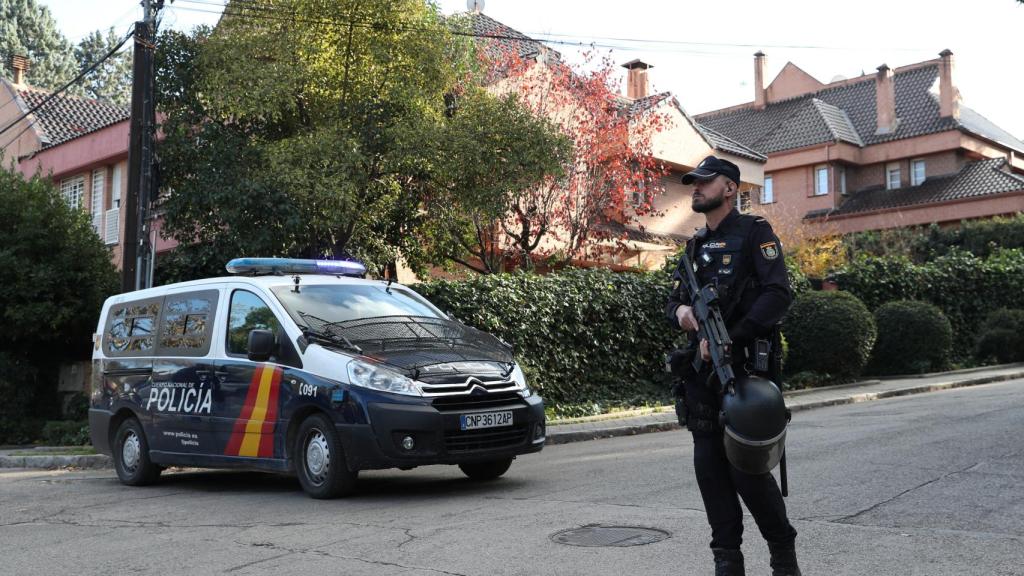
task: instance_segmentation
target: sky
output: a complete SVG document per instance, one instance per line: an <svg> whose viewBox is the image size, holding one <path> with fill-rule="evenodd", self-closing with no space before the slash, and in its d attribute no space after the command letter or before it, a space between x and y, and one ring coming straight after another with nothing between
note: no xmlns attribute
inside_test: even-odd
<svg viewBox="0 0 1024 576"><path fill-rule="evenodd" d="M634 0L614 2L595 0L484 0L483 13L536 39L566 42L549 44L572 62L580 61L581 45L597 44L595 49L620 63L639 58L654 66L649 73L654 91L672 91L689 114L696 114L753 100L753 53L760 50L767 54L769 82L789 60L825 84L838 76L850 78L875 71L883 62L893 68L938 57L938 53L948 48L955 54L955 79L965 104L1020 138L1024 138L1024 77L1019 50L1019 31L1024 28L1024 5L1014 0L867 0L840 2L824 0L716 0L710 3L681 0ZM37 0L50 8L63 33L73 41L96 29L126 30L142 13L138 0ZM162 26L186 30L198 24L215 24L224 0L169 0ZM435 0L445 15L465 10L468 0Z"/></svg>

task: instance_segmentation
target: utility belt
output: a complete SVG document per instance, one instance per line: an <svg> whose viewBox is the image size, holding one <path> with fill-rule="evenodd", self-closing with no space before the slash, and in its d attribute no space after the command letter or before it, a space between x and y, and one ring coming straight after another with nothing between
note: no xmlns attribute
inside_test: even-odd
<svg viewBox="0 0 1024 576"><path fill-rule="evenodd" d="M701 399L686 400L686 381L699 381L702 377L708 390L717 390L715 383L711 381L714 377L714 372L707 363L699 375L693 368L693 358L699 351L699 345L693 341L687 348L673 350L666 358L665 370L671 375L670 380L671 389L675 402L675 410L679 424L693 431L718 431L718 402L713 405ZM779 331L777 326L769 337L757 338L750 343L733 350L733 365L738 374L747 374L752 373L769 376L770 379L778 379L781 365L781 340Z"/></svg>

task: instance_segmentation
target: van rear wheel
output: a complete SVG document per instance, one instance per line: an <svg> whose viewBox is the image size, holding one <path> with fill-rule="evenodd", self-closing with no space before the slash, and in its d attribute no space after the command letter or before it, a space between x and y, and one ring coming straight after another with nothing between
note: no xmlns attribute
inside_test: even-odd
<svg viewBox="0 0 1024 576"><path fill-rule="evenodd" d="M504 474L511 466L513 458L509 457L504 459L482 462L463 463L458 466L466 476L475 481L484 481L496 479Z"/></svg>
<svg viewBox="0 0 1024 576"><path fill-rule="evenodd" d="M140 423L136 418L132 417L122 422L115 434L112 453L116 472L121 482L127 485L136 486L141 486L154 483L158 478L162 469L150 461L148 442Z"/></svg>
<svg viewBox="0 0 1024 576"><path fill-rule="evenodd" d="M354 490L358 472L349 470L339 436L332 422L322 414L315 414L308 417L300 424L293 453L296 457L297 476L304 491L312 498L325 499L347 495Z"/></svg>

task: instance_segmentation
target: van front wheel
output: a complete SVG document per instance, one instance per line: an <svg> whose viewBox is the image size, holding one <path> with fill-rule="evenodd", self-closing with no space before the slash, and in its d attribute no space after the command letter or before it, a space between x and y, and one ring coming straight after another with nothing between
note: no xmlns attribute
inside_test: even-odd
<svg viewBox="0 0 1024 576"><path fill-rule="evenodd" d="M299 427L294 451L298 478L305 492L312 498L325 499L347 495L354 490L358 472L349 470L339 436L332 422L322 414L314 414L305 419Z"/></svg>
<svg viewBox="0 0 1024 576"><path fill-rule="evenodd" d="M127 485L138 486L150 484L156 481L160 475L161 469L150 461L148 443L141 425L137 419L133 417L125 420L118 428L115 437L112 453L116 472L121 482Z"/></svg>
<svg viewBox="0 0 1024 576"><path fill-rule="evenodd" d="M482 462L465 463L459 464L459 467L466 476L475 481L484 481L496 479L501 476L510 468L513 458L507 458L499 460Z"/></svg>

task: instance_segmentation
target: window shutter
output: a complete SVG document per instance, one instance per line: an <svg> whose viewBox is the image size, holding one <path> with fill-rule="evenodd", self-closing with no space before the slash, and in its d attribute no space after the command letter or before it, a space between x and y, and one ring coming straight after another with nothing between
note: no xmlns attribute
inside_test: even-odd
<svg viewBox="0 0 1024 576"><path fill-rule="evenodd" d="M106 211L105 220L105 240L106 244L115 244L119 242L119 208L115 207Z"/></svg>
<svg viewBox="0 0 1024 576"><path fill-rule="evenodd" d="M105 197L106 168L101 168L93 171L91 191L91 204L90 209L94 230L99 235L103 233L103 208Z"/></svg>

